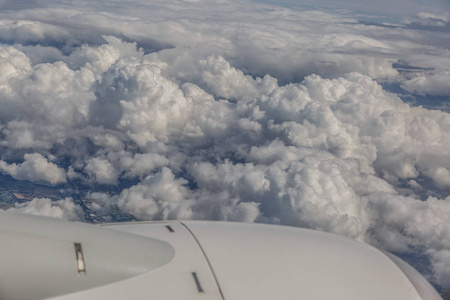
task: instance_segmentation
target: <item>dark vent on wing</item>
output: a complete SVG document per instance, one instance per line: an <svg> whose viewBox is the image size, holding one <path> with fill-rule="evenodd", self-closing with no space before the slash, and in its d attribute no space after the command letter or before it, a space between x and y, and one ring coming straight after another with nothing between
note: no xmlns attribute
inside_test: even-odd
<svg viewBox="0 0 450 300"><path fill-rule="evenodd" d="M204 292L201 285L196 272L192 272L192 275L196 284L197 288L199 293L203 293Z"/></svg>
<svg viewBox="0 0 450 300"><path fill-rule="evenodd" d="M81 243L74 243L76 258L78 274L82 276L86 276L86 269L85 264L82 247Z"/></svg>

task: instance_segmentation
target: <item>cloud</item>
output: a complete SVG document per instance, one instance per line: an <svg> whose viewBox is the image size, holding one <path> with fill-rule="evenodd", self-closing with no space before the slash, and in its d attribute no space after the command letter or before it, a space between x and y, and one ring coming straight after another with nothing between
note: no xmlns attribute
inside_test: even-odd
<svg viewBox="0 0 450 300"><path fill-rule="evenodd" d="M0 161L0 170L18 180L25 180L35 182L44 182L53 185L67 182L66 179L64 170L59 167L55 164L49 161L44 157L36 152L32 154L25 154L24 162L20 164L9 164L4 161Z"/></svg>
<svg viewBox="0 0 450 300"><path fill-rule="evenodd" d="M444 71L445 72L436 73L429 76L423 75L419 77L416 77L403 83L401 87L410 92L414 93L434 95L442 96L446 96L450 95L450 89L447 83L449 82L450 78L450 72Z"/></svg>
<svg viewBox="0 0 450 300"><path fill-rule="evenodd" d="M0 170L16 179L48 184L63 188L66 182L79 191L75 200L36 199L13 209L73 219L83 219L77 201L93 200L91 211L103 217L118 209L138 220L183 219L219 220L272 223L305 227L331 232L370 242L389 250L406 252L418 251L429 257L437 284L448 286L446 257L450 244L448 224L450 176L450 115L443 111L410 105L401 100L420 95L425 99L438 96L448 100L449 38L442 30L448 28L449 16L424 13L397 23L363 22L354 13L298 7L292 8L251 2L223 1L196 1L187 6L183 1L156 1L151 4L128 1L120 7L97 2L77 1L70 5L46 0L25 8L7 1L0 4L14 9L0 15Z"/></svg>
<svg viewBox="0 0 450 300"><path fill-rule="evenodd" d="M72 198L66 198L61 200L53 201L47 198L35 198L29 202L20 203L16 203L14 207L7 209L7 211L24 213L29 214L51 217L64 219L74 221L80 221L84 220L84 213L82 209L79 205L74 204Z"/></svg>
<svg viewBox="0 0 450 300"><path fill-rule="evenodd" d="M0 75L0 81L2 85L2 89L6 89L5 92L8 92L8 83L11 78L23 77L25 75L30 71L30 62L27 56L22 52L13 47L9 46L1 46L0 51L0 63L2 67Z"/></svg>
<svg viewBox="0 0 450 300"><path fill-rule="evenodd" d="M443 251L431 251L431 258L434 270L434 275L438 282L442 284L444 288L448 289L450 286L448 283L448 277L450 274L450 265L449 261L450 257L450 251L446 250L441 250Z"/></svg>
<svg viewBox="0 0 450 300"><path fill-rule="evenodd" d="M371 236L371 242L377 245L384 247L390 251L407 252L413 247L426 248L426 252L431 262L433 274L433 280L447 290L450 285L448 279L450 265L448 260L450 241L449 196L445 199L438 199L431 197L424 201L419 200L407 197L402 197L390 195L373 194L368 196L372 219L373 234Z"/></svg>
<svg viewBox="0 0 450 300"><path fill-rule="evenodd" d="M288 0L276 1L285 6L293 7L312 6L327 8L331 10L335 10L340 9L345 12L350 11L354 14L359 13L374 18L374 14L379 18L383 17L387 19L395 17L398 18L404 18L409 15L414 15L424 11L429 12L442 13L443 10L450 9L448 3L444 0L433 0L425 2L418 0L400 0L393 3L389 1L379 1L375 3L369 0L363 0L359 1L347 0L340 1L339 4L331 0L323 0L319 1L309 0L298 1ZM263 2L273 3L273 1L259 0L257 2Z"/></svg>
<svg viewBox="0 0 450 300"><path fill-rule="evenodd" d="M190 204L187 200L189 194L188 189L183 185L187 182L181 179L176 179L172 172L168 168L163 168L161 172L154 175L146 177L142 182L129 189L123 190L117 198L118 207L128 213L132 214L138 219L190 219L191 215Z"/></svg>
<svg viewBox="0 0 450 300"><path fill-rule="evenodd" d="M86 165L84 169L90 178L92 180L101 184L116 184L118 177L114 168L108 161L100 158L93 158L88 160Z"/></svg>

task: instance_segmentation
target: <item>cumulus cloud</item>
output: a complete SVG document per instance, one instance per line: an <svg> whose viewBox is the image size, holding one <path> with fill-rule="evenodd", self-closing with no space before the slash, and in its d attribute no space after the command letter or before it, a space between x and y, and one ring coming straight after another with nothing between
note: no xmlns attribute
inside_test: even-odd
<svg viewBox="0 0 450 300"><path fill-rule="evenodd" d="M33 182L44 182L53 185L66 182L65 171L53 163L48 161L45 157L37 153L33 153L31 154L25 154L24 162L20 164L9 164L4 161L0 161L0 170L18 180L25 180Z"/></svg>
<svg viewBox="0 0 450 300"><path fill-rule="evenodd" d="M61 200L53 201L47 198L35 198L29 202L20 203L16 203L14 207L7 209L7 211L24 213L29 214L51 217L64 219L74 221L82 221L84 213L82 209L79 205L74 204L71 198L66 198Z"/></svg>
<svg viewBox="0 0 450 300"><path fill-rule="evenodd" d="M19 78L27 74L31 70L30 62L27 56L22 52L13 47L9 46L4 46L2 45L0 49L0 62L1 66L0 81L2 85L2 89L7 89L3 91L8 93L9 81L12 78Z"/></svg>
<svg viewBox="0 0 450 300"><path fill-rule="evenodd" d="M450 89L448 83L450 80L450 72L446 71L441 72L430 75L425 75L419 76L404 82L401 87L410 92L414 92L424 94L446 96L450 95Z"/></svg>
<svg viewBox="0 0 450 300"><path fill-rule="evenodd" d="M80 201L90 201L91 211L103 217L118 209L138 220L185 219L205 219L271 223L306 227L335 233L366 241L396 252L420 251L430 258L436 283L448 287L449 212L450 168L450 115L437 109L432 110L406 104L401 97L449 97L450 40L443 30L449 27L448 15L420 14L395 24L360 21L354 14L233 1L202 1L186 3L182 1L154 1L153 5L128 1L122 9L95 2L76 1L76 7L47 0L26 8L6 1L4 5L17 8L0 13L0 153L0 171L16 179L57 186L64 190L76 191ZM37 198L27 203L17 204L12 210L83 220L81 208L68 198L59 201Z"/></svg>
<svg viewBox="0 0 450 300"><path fill-rule="evenodd" d="M448 279L450 275L450 251L446 250L442 250L440 251L431 251L431 258L434 270L434 275L438 281L442 284L444 288L449 289L450 287L448 283Z"/></svg>
<svg viewBox="0 0 450 300"><path fill-rule="evenodd" d="M173 173L168 168L163 168L161 172L152 176L145 178L141 183L121 192L117 199L118 207L133 215L138 219L190 219L191 215L190 206L190 202L186 199L188 195L188 189L182 185L187 182L181 179L176 179Z"/></svg>

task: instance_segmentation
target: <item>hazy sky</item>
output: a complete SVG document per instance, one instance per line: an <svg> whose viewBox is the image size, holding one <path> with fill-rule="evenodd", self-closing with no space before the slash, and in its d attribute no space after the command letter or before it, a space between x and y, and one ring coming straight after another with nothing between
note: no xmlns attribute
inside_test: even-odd
<svg viewBox="0 0 450 300"><path fill-rule="evenodd" d="M343 9L355 12L359 12L366 13L383 15L388 16L387 20L397 20L414 15L421 12L441 13L446 11L450 11L450 1L444 0L382 0L378 1L364 0L322 0L318 1L312 0L283 0L279 1L261 0L252 0L257 2L283 5L289 7L300 7L304 6L325 8L330 9Z"/></svg>

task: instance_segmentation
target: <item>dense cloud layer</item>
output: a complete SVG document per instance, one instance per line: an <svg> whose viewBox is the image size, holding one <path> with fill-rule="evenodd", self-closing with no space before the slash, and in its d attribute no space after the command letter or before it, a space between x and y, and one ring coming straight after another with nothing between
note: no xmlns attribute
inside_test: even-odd
<svg viewBox="0 0 450 300"><path fill-rule="evenodd" d="M17 179L52 185L72 184L89 188L83 199L95 200L91 209L106 217L115 206L139 220L170 219L205 219L284 224L318 229L351 237L397 252L419 251L431 259L434 282L450 289L450 196L450 114L407 104L400 98L436 96L449 98L450 40L445 31L450 25L449 15L420 14L400 24L358 22L350 16L229 1L212 1L186 4L182 1L165 1L151 5L137 1L119 7L106 4L77 2L77 9L42 0L31 8L17 7L1 15L0 27L0 171ZM12 210L83 220L81 208L69 198L54 202L37 198L28 203L18 204ZM2 5L14 5L5 0Z"/></svg>

